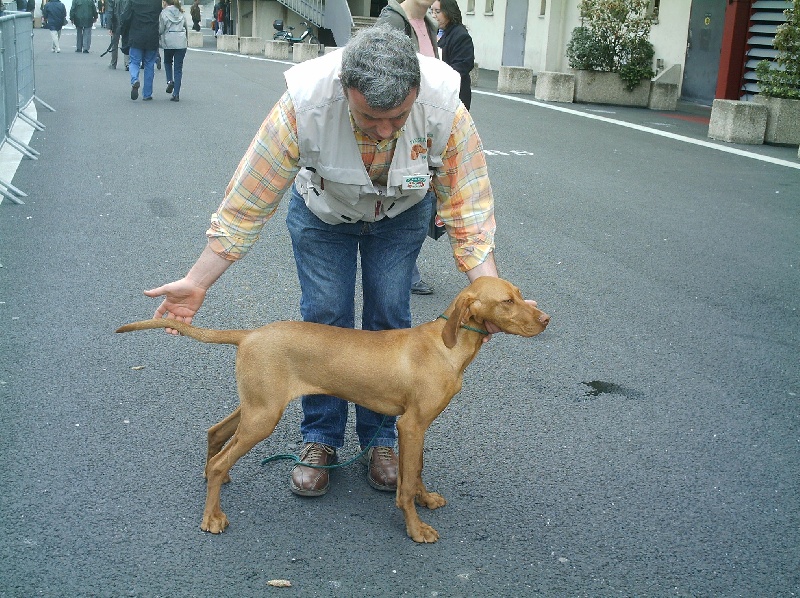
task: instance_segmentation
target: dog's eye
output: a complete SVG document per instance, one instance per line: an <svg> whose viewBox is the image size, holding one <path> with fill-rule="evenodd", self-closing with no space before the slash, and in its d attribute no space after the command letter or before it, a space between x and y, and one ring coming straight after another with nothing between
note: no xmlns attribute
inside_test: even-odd
<svg viewBox="0 0 800 598"><path fill-rule="evenodd" d="M514 303L514 300L510 298L505 300L504 299L503 303L512 304Z"/></svg>

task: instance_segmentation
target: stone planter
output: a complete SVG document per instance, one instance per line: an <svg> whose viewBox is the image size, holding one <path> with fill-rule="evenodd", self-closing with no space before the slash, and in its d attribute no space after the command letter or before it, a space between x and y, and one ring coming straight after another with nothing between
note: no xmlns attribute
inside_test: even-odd
<svg viewBox="0 0 800 598"><path fill-rule="evenodd" d="M261 38L255 37L240 37L239 42L239 53L246 55L263 55L265 50L265 42Z"/></svg>
<svg viewBox="0 0 800 598"><path fill-rule="evenodd" d="M292 47L292 61L298 63L318 57L320 53L320 44L304 43L295 43Z"/></svg>
<svg viewBox="0 0 800 598"><path fill-rule="evenodd" d="M239 37L236 35L222 35L216 37L217 50L221 51L238 52L239 50Z"/></svg>
<svg viewBox="0 0 800 598"><path fill-rule="evenodd" d="M533 72L530 68L511 66L501 66L498 75L498 83L497 92L505 93L531 94L533 90Z"/></svg>
<svg viewBox="0 0 800 598"><path fill-rule="evenodd" d="M800 144L800 100L769 97L757 95L753 101L767 107L767 125L764 139L766 143L777 144L795 145Z"/></svg>
<svg viewBox="0 0 800 598"><path fill-rule="evenodd" d="M266 58L280 60L288 60L290 57L290 46L288 42L284 40L269 40L265 42L264 54Z"/></svg>
<svg viewBox="0 0 800 598"><path fill-rule="evenodd" d="M571 74L556 72L540 71L537 77L534 92L534 96L537 100L572 103L574 98L575 77Z"/></svg>
<svg viewBox="0 0 800 598"><path fill-rule="evenodd" d="M190 30L188 33L188 47L195 48L202 48L204 44L203 36L202 32L198 31Z"/></svg>
<svg viewBox="0 0 800 598"><path fill-rule="evenodd" d="M751 102L722 99L714 99L707 137L727 142L743 144L763 144L767 120L767 110L765 106Z"/></svg>
<svg viewBox="0 0 800 598"><path fill-rule="evenodd" d="M580 70L575 70L575 90L574 101L582 103L611 104L625 106L647 107L650 95L650 79L643 79L637 87L632 91L627 90L624 83L617 73Z"/></svg>

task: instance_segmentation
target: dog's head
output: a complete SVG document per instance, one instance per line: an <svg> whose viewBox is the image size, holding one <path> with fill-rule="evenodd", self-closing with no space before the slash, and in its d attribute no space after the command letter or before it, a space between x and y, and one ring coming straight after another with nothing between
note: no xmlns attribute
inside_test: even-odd
<svg viewBox="0 0 800 598"><path fill-rule="evenodd" d="M484 328L488 322L501 331L525 337L531 337L543 332L550 320L550 316L524 300L519 289L507 281L499 278L484 276L476 279L457 296L446 312L448 319L442 332L442 337L445 345L449 348L455 347L460 326L470 324Z"/></svg>

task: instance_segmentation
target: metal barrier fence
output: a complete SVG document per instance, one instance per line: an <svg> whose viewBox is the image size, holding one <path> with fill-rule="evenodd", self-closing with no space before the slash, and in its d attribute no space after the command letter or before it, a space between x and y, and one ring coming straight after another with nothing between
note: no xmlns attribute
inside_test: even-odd
<svg viewBox="0 0 800 598"><path fill-rule="evenodd" d="M3 133L0 147L7 144L23 155L34 160L38 159L39 152L14 136L11 130L19 118L39 131L44 130L44 125L24 112L34 99L50 111L56 111L35 95L33 36L33 20L31 14L26 12L9 12L0 17L0 85L0 123ZM15 203L23 203L20 198L28 195L9 183L0 179L0 195Z"/></svg>

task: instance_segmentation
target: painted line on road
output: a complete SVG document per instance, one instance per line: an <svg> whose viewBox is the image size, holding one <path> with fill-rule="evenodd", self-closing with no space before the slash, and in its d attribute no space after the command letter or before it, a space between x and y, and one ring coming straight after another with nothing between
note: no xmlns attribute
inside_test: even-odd
<svg viewBox="0 0 800 598"><path fill-rule="evenodd" d="M800 170L800 164L735 148L728 147L707 141L684 136L628 122L564 107L518 97L473 89L473 93L491 96L510 100L560 112L620 126L703 147L748 158L770 163L776 165L788 167Z"/></svg>

